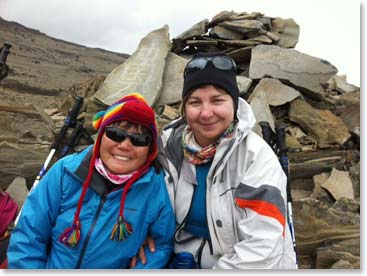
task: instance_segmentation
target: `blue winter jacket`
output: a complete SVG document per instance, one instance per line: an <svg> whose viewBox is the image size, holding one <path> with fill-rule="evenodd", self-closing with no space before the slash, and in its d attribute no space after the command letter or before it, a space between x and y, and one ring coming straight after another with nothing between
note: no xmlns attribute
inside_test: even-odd
<svg viewBox="0 0 367 276"><path fill-rule="evenodd" d="M88 166L91 156L91 146L81 153L68 156L56 162L28 197L23 207L19 221L12 234L7 254L9 268L128 268L131 257L135 256L148 234L156 241L156 250L153 254L146 250L147 262L145 266L139 262L136 268L160 268L164 267L170 256L172 249L172 242L175 225L175 219L164 181L163 171L158 175L152 166L149 171L133 184L127 195L124 210L124 217L132 224L133 234L123 241L110 240L110 234L118 216L123 189L114 190L107 194L104 178L99 173L95 171L84 200L80 215L81 229L81 239L76 247L67 247L58 240L64 230L71 226L81 192L81 188L88 171Z"/></svg>

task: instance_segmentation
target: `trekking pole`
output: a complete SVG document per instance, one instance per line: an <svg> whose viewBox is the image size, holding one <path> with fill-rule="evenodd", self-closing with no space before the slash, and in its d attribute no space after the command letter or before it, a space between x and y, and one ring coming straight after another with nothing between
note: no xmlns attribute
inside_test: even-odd
<svg viewBox="0 0 367 276"><path fill-rule="evenodd" d="M262 134L263 138L273 150L274 152L275 150L274 148L275 144L275 134L271 128L269 123L266 121L260 121L259 124L262 130Z"/></svg>
<svg viewBox="0 0 367 276"><path fill-rule="evenodd" d="M269 145L279 157L279 161L284 172L287 178L286 193L287 191L287 221L290 229L293 246L296 255L296 244L294 227L293 222L292 203L292 199L290 185L289 161L287 152L288 152L285 141L285 127L282 125L277 128L276 135L272 130L269 123L265 121L258 122L261 127L263 138ZM296 257L296 264L298 268L297 261L297 255ZM275 145L277 149L276 152Z"/></svg>
<svg viewBox="0 0 367 276"><path fill-rule="evenodd" d="M88 144L93 144L94 142L94 140L89 133L84 127L82 127L81 132L81 137L82 137L86 140Z"/></svg>
<svg viewBox="0 0 367 276"><path fill-rule="evenodd" d="M71 135L69 143L62 148L59 158L61 158L67 155L70 150L71 149L77 144L80 139L81 135L82 124L81 123L77 123Z"/></svg>
<svg viewBox="0 0 367 276"><path fill-rule="evenodd" d="M289 158L288 157L288 148L286 147L285 138L285 127L286 126L282 125L277 128L276 134L277 144L279 159L281 166L287 177L287 185L286 189L287 193L287 211L288 216L287 217L290 230L292 238L294 250L294 251L296 255L296 244L294 227L293 223L292 202L292 198L290 184ZM297 263L297 255L296 257L296 265Z"/></svg>
<svg viewBox="0 0 367 276"><path fill-rule="evenodd" d="M0 51L1 49L0 56L0 65L2 65L6 64L7 57L10 52L10 48L13 46L10 44L5 42L1 48Z"/></svg>
<svg viewBox="0 0 367 276"><path fill-rule="evenodd" d="M78 122L71 135L70 140L68 144L64 146L62 150L59 158L60 158L68 154L70 150L76 146L79 142L81 138L85 138L87 140L88 144L92 144L95 142L94 141L89 134L84 128L82 123Z"/></svg>
<svg viewBox="0 0 367 276"><path fill-rule="evenodd" d="M40 172L32 186L31 190L32 189L37 185L41 178L45 173L49 163L51 160L53 156L58 149L69 127L74 127L77 121L77 117L83 104L83 98L78 96L77 96L74 103L73 107L69 110L68 115L65 120L63 126L51 147L51 150Z"/></svg>
<svg viewBox="0 0 367 276"><path fill-rule="evenodd" d="M8 74L9 70L9 68L6 64L7 57L10 52L10 47L11 49L12 45L8 43L4 43L3 45L4 46L0 48L0 81L5 78Z"/></svg>
<svg viewBox="0 0 367 276"><path fill-rule="evenodd" d="M46 159L43 166L40 171L29 192L30 193L38 184L41 178L45 173L49 164L58 148L59 148L61 142L70 126L74 126L77 121L77 117L79 113L83 103L83 98L81 97L76 97L76 100L73 106L69 111L67 116L64 122L64 124L60 132L51 147L51 150ZM19 217L21 213L21 209L15 221L15 224L17 224Z"/></svg>

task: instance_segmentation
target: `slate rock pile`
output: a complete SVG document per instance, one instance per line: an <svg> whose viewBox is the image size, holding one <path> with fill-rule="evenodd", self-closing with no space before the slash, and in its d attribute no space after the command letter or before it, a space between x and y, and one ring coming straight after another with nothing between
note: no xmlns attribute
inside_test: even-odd
<svg viewBox="0 0 367 276"><path fill-rule="evenodd" d="M192 54L199 51L221 51L226 53L236 60L240 72L247 70L251 54L251 49L257 45L263 44L268 45L275 45L286 48L294 48L298 41L300 28L298 24L292 19L273 18L258 12L249 13L245 12L237 13L233 11L223 11L212 18L211 20L205 19L199 22L172 40L172 46L171 51L179 55L184 54Z"/></svg>

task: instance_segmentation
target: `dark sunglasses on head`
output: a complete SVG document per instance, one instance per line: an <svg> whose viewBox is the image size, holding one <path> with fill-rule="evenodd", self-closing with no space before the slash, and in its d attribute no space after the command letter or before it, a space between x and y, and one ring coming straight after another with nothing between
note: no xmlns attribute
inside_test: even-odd
<svg viewBox="0 0 367 276"><path fill-rule="evenodd" d="M123 141L128 137L129 138L132 145L140 147L148 146L152 141L152 137L144 133L130 133L120 128L110 126L105 128L105 132L107 137L112 140L119 143Z"/></svg>
<svg viewBox="0 0 367 276"><path fill-rule="evenodd" d="M212 65L217 69L228 71L232 70L235 72L237 71L235 62L230 57L224 56L216 56L214 57L200 57L192 59L185 67L184 76L186 76L189 72L193 71L202 70L206 68L209 61L211 61Z"/></svg>

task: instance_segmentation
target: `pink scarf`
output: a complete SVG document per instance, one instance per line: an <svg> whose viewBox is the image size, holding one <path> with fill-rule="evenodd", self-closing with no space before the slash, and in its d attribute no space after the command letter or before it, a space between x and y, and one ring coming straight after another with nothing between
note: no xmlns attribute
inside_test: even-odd
<svg viewBox="0 0 367 276"><path fill-rule="evenodd" d="M104 177L113 183L117 185L119 185L123 184L133 176L137 171L135 171L129 174L114 174L109 171L108 170L104 165L101 159L96 157L94 166L99 173Z"/></svg>

